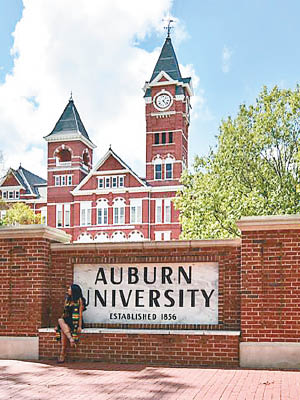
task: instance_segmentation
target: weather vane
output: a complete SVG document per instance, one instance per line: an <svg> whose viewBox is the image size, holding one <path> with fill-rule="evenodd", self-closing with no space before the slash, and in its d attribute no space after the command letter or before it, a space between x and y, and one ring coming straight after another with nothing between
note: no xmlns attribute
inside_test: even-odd
<svg viewBox="0 0 300 400"><path fill-rule="evenodd" d="M165 27L163 28L167 30L167 38L170 38L170 32L172 28L173 28L175 27L171 26L171 22L172 23L175 21L171 19L163 19L163 21L168 21L168 25Z"/></svg>
<svg viewBox="0 0 300 400"><path fill-rule="evenodd" d="M72 95L72 91L71 90L70 97L70 101L74 100L73 99Z"/></svg>

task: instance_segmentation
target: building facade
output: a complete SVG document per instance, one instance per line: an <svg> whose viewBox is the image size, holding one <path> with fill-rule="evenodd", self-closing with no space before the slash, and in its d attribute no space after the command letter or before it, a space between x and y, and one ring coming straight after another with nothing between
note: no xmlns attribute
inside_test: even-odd
<svg viewBox="0 0 300 400"><path fill-rule="evenodd" d="M141 179L110 147L101 160L93 165L93 151L95 147L86 130L72 98L69 101L51 133L45 137L48 149L47 182L21 167L17 170L10 169L0 184L0 191L3 199L7 202L24 201L37 211L42 213L42 221L49 226L59 228L70 234L75 242L137 241L146 240L167 240L178 239L180 234L179 213L173 206L172 200L180 188L180 177L188 162L188 133L190 121L190 98L192 94L191 78L182 78L171 39L168 34L150 80L145 83L144 89L146 128L146 177Z"/></svg>

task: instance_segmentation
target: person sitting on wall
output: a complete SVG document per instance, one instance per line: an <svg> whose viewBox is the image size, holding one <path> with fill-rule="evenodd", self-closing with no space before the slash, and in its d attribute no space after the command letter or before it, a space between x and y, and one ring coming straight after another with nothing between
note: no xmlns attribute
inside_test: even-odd
<svg viewBox="0 0 300 400"><path fill-rule="evenodd" d="M63 363L65 360L67 345L69 341L71 347L75 347L79 341L79 335L84 327L84 323L83 321L82 314L86 309L86 301L83 296L82 291L79 285L73 284L68 288L67 294L64 305L64 309L62 317L58 319L58 326L55 328L56 332L56 338L61 344L61 351L58 359L58 363Z"/></svg>

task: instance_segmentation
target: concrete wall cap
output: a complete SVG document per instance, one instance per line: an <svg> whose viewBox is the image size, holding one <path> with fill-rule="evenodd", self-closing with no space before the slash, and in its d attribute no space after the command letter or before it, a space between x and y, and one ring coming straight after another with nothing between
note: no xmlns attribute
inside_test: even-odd
<svg viewBox="0 0 300 400"><path fill-rule="evenodd" d="M242 217L237 223L238 228L242 231L252 231L275 230L298 229L300 229L300 214L295 215L280 215L260 216Z"/></svg>
<svg viewBox="0 0 300 400"><path fill-rule="evenodd" d="M92 250L107 249L111 250L116 249L139 249L143 250L158 249L165 249L188 248L205 248L212 247L223 248L230 247L241 247L241 239L237 239L209 240L185 240L163 241L128 242L90 243L79 243L57 244L52 244L51 246L52 250Z"/></svg>
<svg viewBox="0 0 300 400"><path fill-rule="evenodd" d="M26 238L39 238L48 239L53 242L68 243L71 239L71 235L67 234L63 231L56 228L46 226L44 225L33 224L29 225L5 226L0 227L0 239Z"/></svg>
<svg viewBox="0 0 300 400"><path fill-rule="evenodd" d="M82 330L83 334L108 334L112 333L117 334L133 334L138 335L147 334L170 335L204 335L211 336L209 335L230 336L240 336L240 331L213 330L180 330L158 329L130 329L96 328L86 328ZM54 333L56 329L52 328L40 328L38 333Z"/></svg>

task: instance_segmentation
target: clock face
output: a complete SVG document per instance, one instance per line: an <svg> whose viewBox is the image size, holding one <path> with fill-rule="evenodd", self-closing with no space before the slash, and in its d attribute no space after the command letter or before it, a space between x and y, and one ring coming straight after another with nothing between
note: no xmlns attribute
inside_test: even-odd
<svg viewBox="0 0 300 400"><path fill-rule="evenodd" d="M163 109L165 109L169 107L171 103L171 98L169 94L164 93L157 96L155 100L155 104L158 108Z"/></svg>

